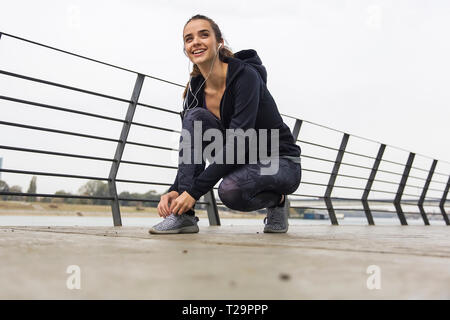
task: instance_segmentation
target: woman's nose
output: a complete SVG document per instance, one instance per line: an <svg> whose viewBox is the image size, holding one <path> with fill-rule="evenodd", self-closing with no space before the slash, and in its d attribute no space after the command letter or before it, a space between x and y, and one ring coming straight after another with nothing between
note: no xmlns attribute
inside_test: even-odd
<svg viewBox="0 0 450 320"><path fill-rule="evenodd" d="M192 43L193 46L197 45L195 44L200 44L201 42L199 37L194 37Z"/></svg>

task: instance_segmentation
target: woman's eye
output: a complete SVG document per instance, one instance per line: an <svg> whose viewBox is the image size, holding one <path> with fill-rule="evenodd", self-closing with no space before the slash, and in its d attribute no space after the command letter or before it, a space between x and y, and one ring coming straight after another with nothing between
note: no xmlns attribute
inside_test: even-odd
<svg viewBox="0 0 450 320"><path fill-rule="evenodd" d="M191 40L191 38L186 38L185 42L186 41L187 42ZM210 35L208 34L203 34L203 36L207 37Z"/></svg>

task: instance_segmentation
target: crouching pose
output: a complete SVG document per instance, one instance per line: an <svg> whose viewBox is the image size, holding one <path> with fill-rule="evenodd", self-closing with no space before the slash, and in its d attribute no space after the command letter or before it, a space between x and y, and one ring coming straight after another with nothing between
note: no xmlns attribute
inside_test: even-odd
<svg viewBox="0 0 450 320"><path fill-rule="evenodd" d="M264 220L264 232L285 233L288 229L288 217L286 195L293 193L299 186L301 180L300 147L296 145L292 133L281 117L276 104L266 86L267 73L256 51L252 49L239 51L233 54L224 44L220 29L210 18L197 14L187 22L183 31L184 51L194 66L183 96L182 129L178 170L175 181L166 194L162 195L158 207L159 215L165 219L151 228L148 232L157 234L178 233L195 233L199 231L194 209L195 203L200 197L212 189L218 181L223 178L218 189L219 196L224 205L234 210L249 211L267 208L267 216ZM205 156L214 144L223 146L218 150L214 149L210 164L206 167ZM249 143L240 144L235 142L235 137L249 137ZM228 138L231 131L233 138Z"/></svg>

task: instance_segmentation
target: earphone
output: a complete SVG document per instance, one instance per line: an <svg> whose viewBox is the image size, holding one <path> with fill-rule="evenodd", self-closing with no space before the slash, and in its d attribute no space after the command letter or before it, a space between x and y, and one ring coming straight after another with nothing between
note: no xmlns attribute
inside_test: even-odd
<svg viewBox="0 0 450 320"><path fill-rule="evenodd" d="M220 43L217 49L216 55L215 55L213 63L211 64L211 68L206 78L202 83L194 95L191 88L191 83L192 75L190 76L189 83L189 87L188 87L190 92L193 96L196 102L196 104L195 106L191 108L191 106L194 101L191 102L188 107L183 110L180 114L183 120L184 116L185 112L186 112L197 107L199 102L196 96L198 92L199 92L203 85L209 77L209 76L212 71L213 66L218 53L223 44L221 43ZM183 108L184 106L185 108L188 95L186 93L186 96L183 103ZM184 51L186 56L187 56L185 49Z"/></svg>

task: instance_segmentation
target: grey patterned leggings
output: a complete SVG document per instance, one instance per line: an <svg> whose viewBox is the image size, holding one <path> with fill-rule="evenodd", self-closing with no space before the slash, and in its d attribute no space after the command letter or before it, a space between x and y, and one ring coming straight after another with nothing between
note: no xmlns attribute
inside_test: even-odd
<svg viewBox="0 0 450 320"><path fill-rule="evenodd" d="M296 191L301 181L301 165L290 160L279 157L279 169L277 173L272 175L261 175L259 170L263 167L269 167L271 164L263 164L260 162L253 164L244 164L239 167L224 177L219 186L218 191L219 197L225 206L231 209L241 211L252 211L273 206L279 203L282 194L287 195ZM203 132L210 128L216 128L225 132L223 127L219 119L215 115L205 108L201 107L197 107L187 112L182 123L182 127L190 132L192 137L194 130L194 121L202 121L202 128ZM191 186L193 179L201 173L205 168L206 163L203 160L203 164L179 164L178 175L178 192L180 194ZM191 152L191 159L194 159L194 148L192 145ZM209 141L203 141L203 149L211 142Z"/></svg>

